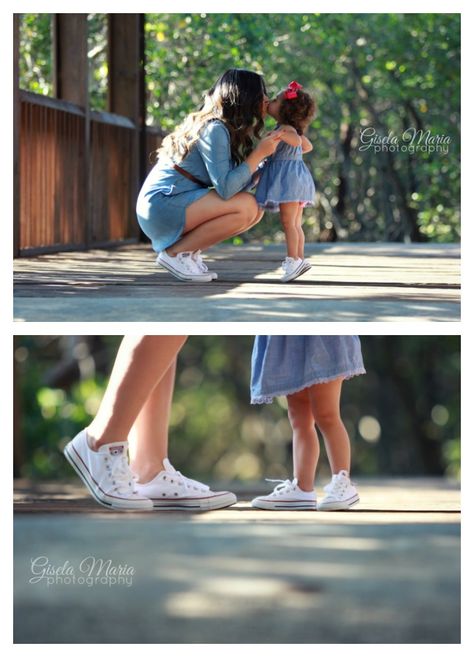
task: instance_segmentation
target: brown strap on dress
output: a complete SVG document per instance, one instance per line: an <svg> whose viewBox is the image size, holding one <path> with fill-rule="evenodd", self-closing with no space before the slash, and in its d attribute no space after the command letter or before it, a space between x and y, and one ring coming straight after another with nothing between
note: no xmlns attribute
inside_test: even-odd
<svg viewBox="0 0 474 657"><path fill-rule="evenodd" d="M201 187L205 187L208 188L209 186L208 184L204 183L200 180L184 169L178 165L174 163L173 167L176 171L193 182L201 186Z"/></svg>

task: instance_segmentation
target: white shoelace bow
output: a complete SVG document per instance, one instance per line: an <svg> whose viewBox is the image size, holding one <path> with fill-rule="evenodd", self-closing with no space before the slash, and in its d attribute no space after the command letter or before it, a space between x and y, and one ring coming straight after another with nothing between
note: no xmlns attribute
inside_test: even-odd
<svg viewBox="0 0 474 657"><path fill-rule="evenodd" d="M208 271L208 267L207 266L204 262L201 255L201 250L197 250L192 254L192 258L196 264L197 264L199 269L204 273Z"/></svg>
<svg viewBox="0 0 474 657"><path fill-rule="evenodd" d="M116 491L120 493L136 493L135 488L135 482L138 481L138 477L132 473L126 456L122 454L121 456L110 457L111 459L110 475Z"/></svg>
<svg viewBox="0 0 474 657"><path fill-rule="evenodd" d="M278 484L274 489L272 494L274 494L288 490L294 490L295 486L293 482L287 479L288 480L274 479L267 479L265 480L272 483L276 483Z"/></svg>
<svg viewBox="0 0 474 657"><path fill-rule="evenodd" d="M192 252L182 252L177 254L177 258L180 264L190 273L194 274L199 273L195 263L192 256Z"/></svg>
<svg viewBox="0 0 474 657"><path fill-rule="evenodd" d="M337 496L344 492L348 487L350 485L350 481L342 478L339 478L333 481L332 481L324 487L324 491L335 496Z"/></svg>

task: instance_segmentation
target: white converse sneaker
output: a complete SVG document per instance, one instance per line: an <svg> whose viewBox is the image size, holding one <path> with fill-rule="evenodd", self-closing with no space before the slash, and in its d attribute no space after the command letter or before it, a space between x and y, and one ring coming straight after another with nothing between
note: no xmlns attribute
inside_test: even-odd
<svg viewBox="0 0 474 657"><path fill-rule="evenodd" d="M296 478L292 481L288 480L278 480L266 479L266 481L273 482L279 482L270 495L254 498L251 503L252 507L261 509L276 510L290 510L317 509L316 495L314 491L310 492L306 492L301 490L298 485L298 481Z"/></svg>
<svg viewBox="0 0 474 657"><path fill-rule="evenodd" d="M200 250L196 250L198 251L193 252L191 256L195 263L197 264L198 268L202 273L210 275L212 280L217 280L218 276L217 272L209 271L208 267L203 260Z"/></svg>
<svg viewBox="0 0 474 657"><path fill-rule="evenodd" d="M192 257L192 252L182 252L173 257L168 255L167 251L161 251L157 258L156 263L166 269L179 280L191 282L209 282L213 279L209 273L204 273L199 269L197 264Z"/></svg>
<svg viewBox="0 0 474 657"><path fill-rule="evenodd" d="M149 498L152 502L155 509L178 509L194 511L199 510L209 510L227 507L236 503L237 499L233 493L225 491L214 492L206 485L184 476L172 466L168 459L163 459L164 469L149 482L142 484L136 483L137 489L141 495Z"/></svg>
<svg viewBox="0 0 474 657"><path fill-rule="evenodd" d="M350 480L348 472L342 469L339 473L333 475L330 483L324 487L326 494L324 498L318 504L318 511L346 510L359 502L359 496L355 487Z"/></svg>
<svg viewBox="0 0 474 657"><path fill-rule="evenodd" d="M150 500L144 496L140 496L136 489L136 480L129 466L127 454L128 442L117 442L104 445L95 451L89 446L87 433L84 429L64 447L64 455L80 477L96 501L109 508L141 510L151 510L153 506Z"/></svg>
<svg viewBox="0 0 474 657"><path fill-rule="evenodd" d="M285 273L280 279L281 282L288 282L295 279L303 273L304 269L304 260L300 258L296 258L286 257L282 264L282 268Z"/></svg>

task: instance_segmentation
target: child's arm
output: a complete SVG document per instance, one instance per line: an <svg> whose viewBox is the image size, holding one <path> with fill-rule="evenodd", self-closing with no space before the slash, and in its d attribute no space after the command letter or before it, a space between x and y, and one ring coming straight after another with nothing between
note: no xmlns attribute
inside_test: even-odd
<svg viewBox="0 0 474 657"><path fill-rule="evenodd" d="M311 142L303 135L301 138L302 144L301 142L303 154L309 152L313 150L313 146Z"/></svg>
<svg viewBox="0 0 474 657"><path fill-rule="evenodd" d="M281 125L276 132L276 133L280 135L281 140L290 145L294 147L300 146L302 143L302 139L293 127L289 125Z"/></svg>

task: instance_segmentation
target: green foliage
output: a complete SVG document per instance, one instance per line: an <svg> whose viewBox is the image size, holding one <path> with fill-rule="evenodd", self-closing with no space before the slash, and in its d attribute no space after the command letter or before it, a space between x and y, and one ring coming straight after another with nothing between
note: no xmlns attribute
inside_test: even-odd
<svg viewBox="0 0 474 657"><path fill-rule="evenodd" d="M364 336L362 343L367 374L344 383L341 409L353 445L353 469L356 474L441 475L460 476L460 342L458 336ZM249 405L250 358L253 340L251 336L191 336L180 353L170 424L170 456L175 466L190 476L219 479L255 480L265 477L288 477L291 473L291 431L286 415L286 399L280 398L270 405L254 406ZM23 462L17 464L17 475L45 478L71 476L71 471L60 451L62 446L91 420L97 411L120 339L116 337L75 337L20 336L15 341L16 384L18 408L16 445ZM320 470L328 470L323 449Z"/></svg>
<svg viewBox="0 0 474 657"><path fill-rule="evenodd" d="M51 14L22 14L20 24L20 57L19 61L20 75L20 86L29 91L43 95L52 95L53 91L52 78L52 59Z"/></svg>
<svg viewBox="0 0 474 657"><path fill-rule="evenodd" d="M373 240L456 242L460 237L460 14L440 14L151 14L145 15L147 122L169 131L201 103L203 94L226 68L245 67L264 74L270 95L275 93L295 78L316 96L318 112L307 133L315 149L304 157L316 180L319 193L316 207L305 210L305 230L308 241L323 241L334 238L363 241ZM21 86L40 93L51 93L50 14L23 14L21 44ZM106 109L107 74L105 14L88 14L91 104L94 109ZM360 151L360 132L372 126L381 137L396 135L401 146L405 130L422 130L424 135L448 136L450 141L447 152L426 150L386 152ZM267 215L261 223L238 240L284 241L278 216Z"/></svg>

